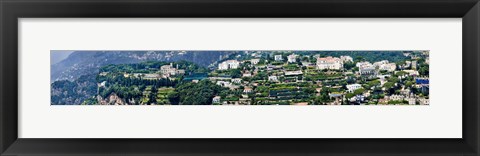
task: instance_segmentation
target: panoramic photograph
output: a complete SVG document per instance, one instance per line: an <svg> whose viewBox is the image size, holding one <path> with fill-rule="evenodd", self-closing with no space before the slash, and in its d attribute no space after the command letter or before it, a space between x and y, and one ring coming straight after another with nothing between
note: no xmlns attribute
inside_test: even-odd
<svg viewBox="0 0 480 156"><path fill-rule="evenodd" d="M214 51L101 51L51 50L50 55L50 61L51 105L429 105L429 50L377 51L304 51L288 50L280 51L274 50Z"/></svg>

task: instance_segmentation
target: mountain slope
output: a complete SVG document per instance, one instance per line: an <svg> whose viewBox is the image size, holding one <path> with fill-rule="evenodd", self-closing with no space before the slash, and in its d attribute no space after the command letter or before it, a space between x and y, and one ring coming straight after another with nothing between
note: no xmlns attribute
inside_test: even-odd
<svg viewBox="0 0 480 156"><path fill-rule="evenodd" d="M165 51L75 51L62 61L55 64L51 65L51 82L62 80L66 80L73 81L83 75L92 74L98 72L99 67L110 64L120 64L137 63L147 61L176 61L183 60L195 63L201 66L208 66L213 63L226 57L230 54L236 53L233 51L203 51L199 52Z"/></svg>

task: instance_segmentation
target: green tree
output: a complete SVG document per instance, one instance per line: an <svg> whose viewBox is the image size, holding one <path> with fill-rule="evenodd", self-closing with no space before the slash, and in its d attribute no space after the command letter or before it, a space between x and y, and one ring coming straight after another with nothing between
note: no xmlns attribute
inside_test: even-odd
<svg viewBox="0 0 480 156"><path fill-rule="evenodd" d="M363 94L364 91L365 93L365 89L363 88L358 88L360 89L356 89L354 92L355 95L359 95Z"/></svg>
<svg viewBox="0 0 480 156"><path fill-rule="evenodd" d="M212 104L212 98L217 95L219 95L222 90L226 89L228 88L223 88L215 84L208 80L202 80L201 82L195 83L189 82L183 83L177 86L176 91L177 93L169 96L169 99L171 99L174 101L169 101L173 104L178 98L178 104L183 105L208 105Z"/></svg>
<svg viewBox="0 0 480 156"><path fill-rule="evenodd" d="M241 71L240 69L233 69L231 70L230 71L230 76L232 76L232 78L240 78L242 76Z"/></svg>
<svg viewBox="0 0 480 156"><path fill-rule="evenodd" d="M394 84L393 82L386 82L384 85L385 88L388 89L393 88Z"/></svg>
<svg viewBox="0 0 480 156"><path fill-rule="evenodd" d="M356 95L353 93L348 93L344 96L348 99L349 99L353 97L354 96Z"/></svg>
<svg viewBox="0 0 480 156"><path fill-rule="evenodd" d="M344 64L344 68L347 70L351 70L352 68L356 67L356 64L353 62L349 62L351 61L347 62Z"/></svg>
<svg viewBox="0 0 480 156"><path fill-rule="evenodd" d="M428 65L424 65L423 67L422 65L418 71L420 75L423 75L428 76L429 74L429 66Z"/></svg>

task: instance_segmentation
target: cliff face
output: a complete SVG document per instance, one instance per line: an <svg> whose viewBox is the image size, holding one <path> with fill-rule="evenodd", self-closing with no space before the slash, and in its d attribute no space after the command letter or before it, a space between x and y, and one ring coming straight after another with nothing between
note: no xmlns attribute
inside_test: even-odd
<svg viewBox="0 0 480 156"><path fill-rule="evenodd" d="M109 95L109 96L104 99L102 97L98 96L97 97L98 103L101 105L127 105L128 103L117 95L118 94L113 93Z"/></svg>
<svg viewBox="0 0 480 156"><path fill-rule="evenodd" d="M57 81L51 84L51 105L77 105L82 103L86 99L95 95L97 91L97 86L95 82L95 75L84 75L74 81L69 81L67 80Z"/></svg>

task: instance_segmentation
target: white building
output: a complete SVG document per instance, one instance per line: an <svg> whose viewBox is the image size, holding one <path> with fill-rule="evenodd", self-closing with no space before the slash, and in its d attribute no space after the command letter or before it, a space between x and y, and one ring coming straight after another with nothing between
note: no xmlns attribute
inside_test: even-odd
<svg viewBox="0 0 480 156"><path fill-rule="evenodd" d="M231 82L234 83L238 84L242 82L242 79L238 78L231 79Z"/></svg>
<svg viewBox="0 0 480 156"><path fill-rule="evenodd" d="M418 99L420 104L421 105L429 105L429 99L424 98L420 98Z"/></svg>
<svg viewBox="0 0 480 156"><path fill-rule="evenodd" d="M243 73L242 77L252 77L252 74L249 72L245 72L247 73Z"/></svg>
<svg viewBox="0 0 480 156"><path fill-rule="evenodd" d="M359 68L359 73L362 75L376 75L376 70L374 66L362 66L360 67Z"/></svg>
<svg viewBox="0 0 480 156"><path fill-rule="evenodd" d="M358 89L362 88L363 87L359 84L353 84L349 85L346 85L346 86L348 90L348 92L353 92Z"/></svg>
<svg viewBox="0 0 480 156"><path fill-rule="evenodd" d="M375 67L380 67L382 65L387 64L390 62L387 60L381 60L383 61L376 62L372 65Z"/></svg>
<svg viewBox="0 0 480 156"><path fill-rule="evenodd" d="M403 95L399 95L393 94L395 95L392 95L388 98L391 100L396 101L400 101L404 100L405 97Z"/></svg>
<svg viewBox="0 0 480 156"><path fill-rule="evenodd" d="M269 81L277 82L278 80L277 76L269 76L268 78L268 82Z"/></svg>
<svg viewBox="0 0 480 156"><path fill-rule="evenodd" d="M401 93L399 94L410 97L414 97L413 94L413 92L412 94L410 89L401 89L399 92Z"/></svg>
<svg viewBox="0 0 480 156"><path fill-rule="evenodd" d="M104 81L100 83L99 82L98 87L105 87L106 85L106 81Z"/></svg>
<svg viewBox="0 0 480 156"><path fill-rule="evenodd" d="M322 57L317 58L317 68L321 70L326 69L332 69L339 70L343 68L343 63L341 59L334 57L329 57L331 56L324 58L320 58Z"/></svg>
<svg viewBox="0 0 480 156"><path fill-rule="evenodd" d="M249 87L245 87L243 91L243 93L250 93L254 90L253 89Z"/></svg>
<svg viewBox="0 0 480 156"><path fill-rule="evenodd" d="M301 75L304 73L300 70L298 71L285 71L284 74L286 76L294 76Z"/></svg>
<svg viewBox="0 0 480 156"><path fill-rule="evenodd" d="M232 86L230 82L224 81L217 81L216 84L223 87L231 87Z"/></svg>
<svg viewBox="0 0 480 156"><path fill-rule="evenodd" d="M283 60L282 55L275 55L274 58L275 61L282 61Z"/></svg>
<svg viewBox="0 0 480 156"><path fill-rule="evenodd" d="M150 74L144 74L142 78L143 79L159 79L162 77L158 74L154 73ZM170 75L172 75L171 73Z"/></svg>
<svg viewBox="0 0 480 156"><path fill-rule="evenodd" d="M362 75L375 75L376 73L376 69L374 65L369 62L358 62L355 66L359 68L359 73ZM378 63L377 64L378 66Z"/></svg>
<svg viewBox="0 0 480 156"><path fill-rule="evenodd" d="M369 62L357 62L356 65L356 67L360 68L366 66L374 66Z"/></svg>
<svg viewBox="0 0 480 156"><path fill-rule="evenodd" d="M260 60L261 59L251 59L250 62L254 65L258 64Z"/></svg>
<svg viewBox="0 0 480 156"><path fill-rule="evenodd" d="M219 64L218 67L219 70L237 69L238 68L240 63L238 62L240 61L234 60L228 60L226 61L225 61Z"/></svg>
<svg viewBox="0 0 480 156"><path fill-rule="evenodd" d="M295 63L296 61L296 59L297 55L293 54L289 55L287 57L289 63Z"/></svg>
<svg viewBox="0 0 480 156"><path fill-rule="evenodd" d="M212 103L220 103L221 97L219 96L215 96L214 98L213 96Z"/></svg>
<svg viewBox="0 0 480 156"><path fill-rule="evenodd" d="M419 72L414 70L404 70L402 71L406 72L411 76L415 76L419 75Z"/></svg>
<svg viewBox="0 0 480 156"><path fill-rule="evenodd" d="M405 65L404 63L403 67L406 68L410 67L412 62L410 61L405 61Z"/></svg>
<svg viewBox="0 0 480 156"><path fill-rule="evenodd" d="M379 69L382 70L386 70L390 72L392 72L396 70L396 64L394 63L386 63L388 64L383 64L379 66Z"/></svg>
<svg viewBox="0 0 480 156"><path fill-rule="evenodd" d="M349 56L340 56L340 58L344 63L347 62L353 62L353 58Z"/></svg>
<svg viewBox="0 0 480 156"><path fill-rule="evenodd" d="M178 69L178 63L175 69L173 66L173 63L168 64L170 65L164 65L160 67L160 72L164 75L171 75L184 74L186 70Z"/></svg>
<svg viewBox="0 0 480 156"><path fill-rule="evenodd" d="M417 61L415 60L413 61L412 62L412 69L416 70L417 68Z"/></svg>
<svg viewBox="0 0 480 156"><path fill-rule="evenodd" d="M408 101L408 104L411 105L415 105L416 103L416 99L412 97L408 97L410 98L406 98L406 101Z"/></svg>

